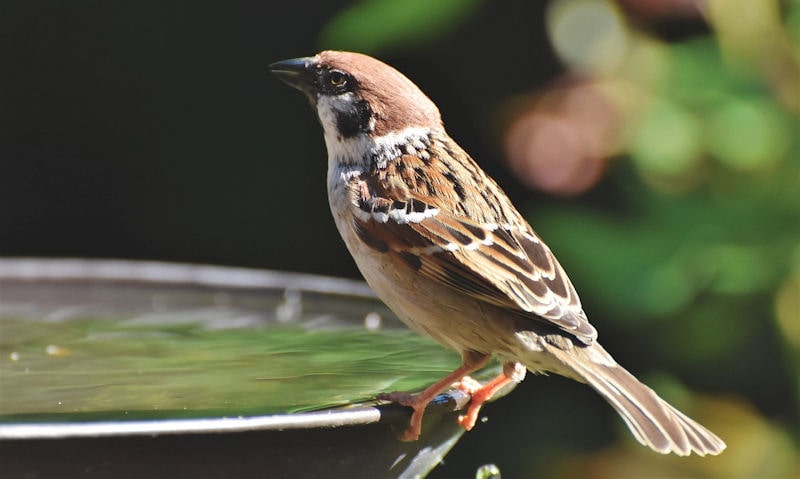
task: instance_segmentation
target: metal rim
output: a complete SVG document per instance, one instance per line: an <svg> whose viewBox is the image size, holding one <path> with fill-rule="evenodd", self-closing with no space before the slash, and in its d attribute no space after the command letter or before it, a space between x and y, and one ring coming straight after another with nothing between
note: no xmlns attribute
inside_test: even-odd
<svg viewBox="0 0 800 479"><path fill-rule="evenodd" d="M57 423L16 423L0 424L0 440L81 438L127 436L149 436L171 434L199 434L298 429L310 429L365 425L402 420L410 418L410 409L394 404L383 405L357 405L312 412L277 415L191 419L139 420ZM468 395L458 390L453 390L442 394L429 404L426 413L439 414L463 409L471 399Z"/></svg>
<svg viewBox="0 0 800 479"><path fill-rule="evenodd" d="M372 298L377 297L364 281L307 274L211 265L128 260L61 258L48 259L36 258L0 258L0 280L51 281L87 280L138 282L156 284L175 284L249 289L254 288L271 288L296 289L320 293L350 295Z"/></svg>

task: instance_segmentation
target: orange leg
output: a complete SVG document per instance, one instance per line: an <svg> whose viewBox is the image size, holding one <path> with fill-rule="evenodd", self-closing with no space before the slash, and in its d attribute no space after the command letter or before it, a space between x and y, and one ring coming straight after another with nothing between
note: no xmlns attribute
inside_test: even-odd
<svg viewBox="0 0 800 479"><path fill-rule="evenodd" d="M467 431L471 430L474 426L477 420L482 404L493 396L501 388L513 381L513 379L506 377L505 374L501 374L479 389L471 393L471 400L466 414L458 417L459 424Z"/></svg>
<svg viewBox="0 0 800 479"><path fill-rule="evenodd" d="M483 403L490 399L501 389L511 382L520 382L524 378L527 371L520 363L506 363L501 374L482 386L476 382L463 382L456 387L471 395L471 400L466 414L458 417L459 424L467 431L471 430L474 426Z"/></svg>
<svg viewBox="0 0 800 479"><path fill-rule="evenodd" d="M409 426L400 436L401 441L413 441L418 439L421 430L422 420L426 406L440 393L450 387L454 383L459 381L467 375L485 366L491 356L475 353L462 353L462 364L454 371L416 395L398 392L380 395L379 398L392 401L414 409Z"/></svg>

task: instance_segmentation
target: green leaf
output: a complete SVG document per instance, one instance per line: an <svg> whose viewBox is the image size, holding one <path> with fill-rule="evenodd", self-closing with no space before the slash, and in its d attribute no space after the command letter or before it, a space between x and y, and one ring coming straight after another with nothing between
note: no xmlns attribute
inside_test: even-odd
<svg viewBox="0 0 800 479"><path fill-rule="evenodd" d="M402 45L419 45L444 34L471 14L479 4L479 0L407 0L403 1L389 0L364 0L344 10L334 17L324 28L320 36L320 42L323 48L357 51L367 53L373 53L391 47Z"/></svg>

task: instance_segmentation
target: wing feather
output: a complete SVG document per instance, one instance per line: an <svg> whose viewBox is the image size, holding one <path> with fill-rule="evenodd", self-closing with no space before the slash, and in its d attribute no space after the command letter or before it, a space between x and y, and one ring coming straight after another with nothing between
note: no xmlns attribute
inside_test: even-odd
<svg viewBox="0 0 800 479"><path fill-rule="evenodd" d="M577 294L568 277L550 250L526 224L518 225L479 224L467 218L443 210L433 205L430 198L416 198L404 188L405 197L391 197L392 191L384 188L381 197L362 198L358 203L361 211L353 216L353 227L365 243L384 253L397 255L420 274L478 299L520 314L544 319L588 344L597 337L596 329L589 324ZM374 205L381 205L377 215Z"/></svg>

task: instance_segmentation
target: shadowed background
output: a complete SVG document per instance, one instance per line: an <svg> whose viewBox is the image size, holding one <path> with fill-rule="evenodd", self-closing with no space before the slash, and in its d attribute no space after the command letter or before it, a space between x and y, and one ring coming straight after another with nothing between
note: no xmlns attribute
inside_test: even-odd
<svg viewBox="0 0 800 479"><path fill-rule="evenodd" d="M800 143L798 139L800 36L800 5L797 1L697 0L422 1L296 2L65 2L3 1L0 21L0 255L112 257L222 264L359 277L330 219L324 185L326 155L319 124L304 98L267 74L268 63L329 48L369 52L403 71L439 105L450 134L498 181L556 253L571 276L608 351L671 402L727 440L730 450L713 460L664 458L636 445L610 407L585 386L556 377L529 377L512 395L485 409L488 420L466 435L431 477L471 477L479 466L494 462L507 477L733 476L789 477L798 473L800 322Z"/></svg>

